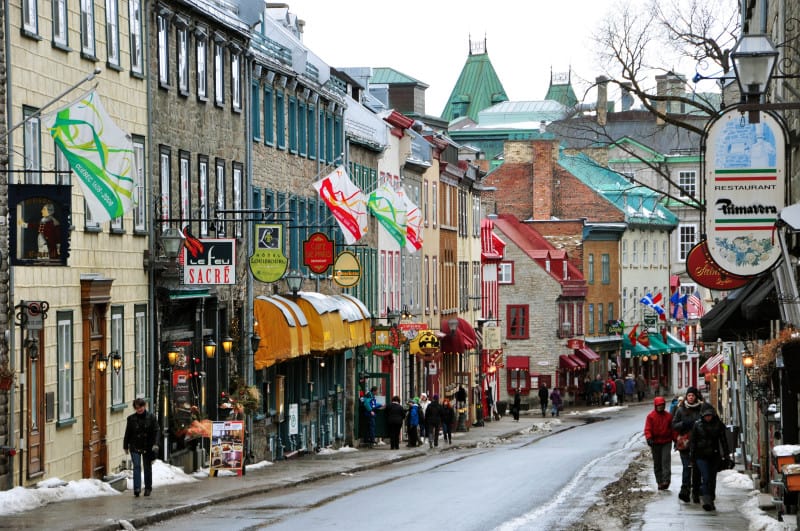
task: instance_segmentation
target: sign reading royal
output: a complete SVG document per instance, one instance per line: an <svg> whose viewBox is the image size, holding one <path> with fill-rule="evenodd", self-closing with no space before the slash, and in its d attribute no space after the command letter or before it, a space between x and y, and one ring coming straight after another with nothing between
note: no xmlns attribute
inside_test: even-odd
<svg viewBox="0 0 800 531"><path fill-rule="evenodd" d="M782 124L771 114L760 112L760 123L748 123L743 114L734 108L725 112L708 126L705 156L705 193L707 209L706 219L707 245L710 256L721 269L734 275L755 276L771 268L780 257L780 248L773 234L775 222L781 209L785 206L785 133Z"/></svg>
<svg viewBox="0 0 800 531"><path fill-rule="evenodd" d="M190 285L219 285L236 284L235 239L197 239L200 245L193 245L191 249L183 248L183 284Z"/></svg>

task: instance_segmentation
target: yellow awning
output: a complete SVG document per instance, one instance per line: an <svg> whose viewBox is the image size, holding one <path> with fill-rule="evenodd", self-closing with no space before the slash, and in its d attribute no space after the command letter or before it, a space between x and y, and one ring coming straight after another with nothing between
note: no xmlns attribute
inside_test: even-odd
<svg viewBox="0 0 800 531"><path fill-rule="evenodd" d="M254 300L254 316L257 323L257 332L262 339L258 349L254 354L254 368L257 370L271 366L279 361L308 353L310 348L310 333L307 319L300 309L295 305L296 311L292 310L291 306L275 297L266 297L260 296Z"/></svg>
<svg viewBox="0 0 800 531"><path fill-rule="evenodd" d="M370 322L366 320L359 307L351 298L343 295L335 295L330 297L337 302L345 325L349 332L349 342L348 347L353 348L365 344L370 341Z"/></svg>
<svg viewBox="0 0 800 531"><path fill-rule="evenodd" d="M293 299L302 310L308 319L311 336L311 350L321 352L333 350L341 350L347 348L349 340L349 333L346 329L337 306L330 297L314 292L299 292L297 297Z"/></svg>
<svg viewBox="0 0 800 531"><path fill-rule="evenodd" d="M340 296L350 301L355 305L362 317L362 321L360 322L361 332L363 334L364 340L361 344L365 344L371 341L371 314L364 303L354 296L346 294L341 294Z"/></svg>

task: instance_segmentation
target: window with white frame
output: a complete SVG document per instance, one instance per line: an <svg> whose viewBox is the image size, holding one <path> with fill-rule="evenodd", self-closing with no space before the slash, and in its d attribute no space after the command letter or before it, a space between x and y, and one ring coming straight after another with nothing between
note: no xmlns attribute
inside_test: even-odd
<svg viewBox="0 0 800 531"><path fill-rule="evenodd" d="M189 95L189 75L188 28L182 25L177 28L177 63L178 89L180 94L185 95Z"/></svg>
<svg viewBox="0 0 800 531"><path fill-rule="evenodd" d="M169 19L167 13L159 13L157 16L157 39L158 53L159 82L162 87L168 87L170 80L169 77Z"/></svg>
<svg viewBox="0 0 800 531"><path fill-rule="evenodd" d="M658 264L658 242L655 238L652 243L652 259L654 264Z"/></svg>
<svg viewBox="0 0 800 531"><path fill-rule="evenodd" d="M439 309L438 306L438 257L434 256L432 259L432 288L433 308L433 312L437 313Z"/></svg>
<svg viewBox="0 0 800 531"><path fill-rule="evenodd" d="M118 6L117 0L105 0L106 16L107 60L108 64L114 67L119 67L120 65L119 21Z"/></svg>
<svg viewBox="0 0 800 531"><path fill-rule="evenodd" d="M646 238L642 242L642 264L644 265L648 265L649 261L649 242Z"/></svg>
<svg viewBox="0 0 800 531"><path fill-rule="evenodd" d="M433 227L435 228L438 223L438 183L434 182L432 185L432 197L431 202L432 210L431 214Z"/></svg>
<svg viewBox="0 0 800 531"><path fill-rule="evenodd" d="M627 288L623 288L622 292L622 296L621 300L622 304L622 312L620 317L624 320L627 319L628 301L627 297L628 295Z"/></svg>
<svg viewBox="0 0 800 531"><path fill-rule="evenodd" d="M425 275L424 296L424 310L427 315L430 311L431 307L430 292L430 261L427 255L424 258L424 271Z"/></svg>
<svg viewBox="0 0 800 531"><path fill-rule="evenodd" d="M232 170L232 208L237 212L233 215L237 221L235 225L235 237L242 237L243 233L243 229L241 221L242 216L240 212L242 208L242 186L243 168L240 163L233 163Z"/></svg>
<svg viewBox="0 0 800 531"><path fill-rule="evenodd" d="M474 237L480 237L481 223L480 196L476 195L472 197L472 228Z"/></svg>
<svg viewBox="0 0 800 531"><path fill-rule="evenodd" d="M216 161L216 207L217 211L225 210L226 206L225 171L225 164L224 160L218 159ZM219 221L216 227L218 232L218 236L223 237L226 233L226 225L224 221Z"/></svg>
<svg viewBox="0 0 800 531"><path fill-rule="evenodd" d="M679 171L678 181L680 192L680 197L695 197L696 191L696 171Z"/></svg>
<svg viewBox="0 0 800 531"><path fill-rule="evenodd" d="M594 318L595 312L593 303L588 303L588 313L587 317L588 323L588 334L595 334L595 323Z"/></svg>
<svg viewBox="0 0 800 531"><path fill-rule="evenodd" d="M84 226L85 230L97 232L100 228L100 223L96 220L94 215L90 207L88 201L84 200Z"/></svg>
<svg viewBox="0 0 800 531"><path fill-rule="evenodd" d="M171 218L171 192L170 188L171 178L171 153L168 147L162 145L159 150L160 174L160 197L161 219L166 220Z"/></svg>
<svg viewBox="0 0 800 531"><path fill-rule="evenodd" d="M145 146L143 137L133 136L132 140L133 142L134 162L136 166L134 174L135 178L134 185L135 190L136 204L133 209L134 231L143 233L146 229L146 205L145 172Z"/></svg>
<svg viewBox="0 0 800 531"><path fill-rule="evenodd" d="M679 254L678 259L682 261L686 259L690 251L697 242L697 226L693 224L681 224L678 231L679 239Z"/></svg>
<svg viewBox="0 0 800 531"><path fill-rule="evenodd" d="M146 306L137 304L134 308L134 376L135 374L134 389L135 397L146 397L148 394L148 377L149 371L147 351L147 317Z"/></svg>
<svg viewBox="0 0 800 531"><path fill-rule="evenodd" d="M73 371L74 364L73 355L73 324L71 311L58 311L57 316L57 356L58 368L57 372L58 384L58 422L69 421L74 418L73 402L74 398L73 380L74 376Z"/></svg>
<svg viewBox="0 0 800 531"><path fill-rule="evenodd" d="M239 53L231 53L231 78L232 104L235 111L241 111L241 66L240 68L241 57Z"/></svg>
<svg viewBox="0 0 800 531"><path fill-rule="evenodd" d="M124 309L120 306L116 306L111 308L111 356L118 355L122 358L122 366L125 367L124 358L124 337L123 333L124 313ZM124 404L125 400L124 391L124 370L117 371L111 369L111 402L112 406L116 406ZM109 369L113 360L109 359Z"/></svg>
<svg viewBox="0 0 800 531"><path fill-rule="evenodd" d="M137 74L143 74L143 52L141 0L129 0L129 16L130 38L130 51L131 71Z"/></svg>
<svg viewBox="0 0 800 531"><path fill-rule="evenodd" d="M662 241L662 263L667 264L668 264L668 242L669 241L666 240Z"/></svg>
<svg viewBox="0 0 800 531"><path fill-rule="evenodd" d="M207 50L208 44L204 34L196 34L196 53L197 97L201 100L206 100L208 87L207 82L207 63L208 59Z"/></svg>
<svg viewBox="0 0 800 531"><path fill-rule="evenodd" d="M38 0L22 0L23 33L31 35L38 35Z"/></svg>
<svg viewBox="0 0 800 531"><path fill-rule="evenodd" d="M215 102L218 106L222 106L224 102L224 43L215 40L214 55L214 66Z"/></svg>
<svg viewBox="0 0 800 531"><path fill-rule="evenodd" d="M180 195L179 199L180 205L180 217L182 222L191 219L191 205L190 182L190 166L189 153L184 151L180 151L179 156L179 177Z"/></svg>
<svg viewBox="0 0 800 531"><path fill-rule="evenodd" d="M604 252L601 256L601 280L602 284L610 284L611 280L610 269L610 255Z"/></svg>
<svg viewBox="0 0 800 531"><path fill-rule="evenodd" d="M498 266L498 284L509 284L513 283L513 262L501 262Z"/></svg>
<svg viewBox="0 0 800 531"><path fill-rule="evenodd" d="M628 263L628 241L624 239L622 242L622 265L627 267Z"/></svg>
<svg viewBox="0 0 800 531"><path fill-rule="evenodd" d="M54 45L58 47L68 47L68 23L67 0L53 0L52 5L52 14L53 18L52 37Z"/></svg>
<svg viewBox="0 0 800 531"><path fill-rule="evenodd" d="M634 265L638 265L639 261L638 256L638 240L633 240L632 245L632 264Z"/></svg>
<svg viewBox="0 0 800 531"><path fill-rule="evenodd" d="M29 107L23 107L23 116L25 120L24 127L24 158L25 180L25 184L42 184L41 179L41 126L39 110Z"/></svg>
<svg viewBox="0 0 800 531"><path fill-rule="evenodd" d="M207 236L209 231L208 223L209 213L209 205L208 194L209 186L208 157L199 154L198 159L198 199L200 211L200 236Z"/></svg>
<svg viewBox="0 0 800 531"><path fill-rule="evenodd" d="M589 285L594 284L594 254L590 253L587 259L587 263L586 280Z"/></svg>
<svg viewBox="0 0 800 531"><path fill-rule="evenodd" d="M80 0L80 7L81 11L80 15L81 23L81 52L84 56L95 57L95 52L94 16L94 5L93 0Z"/></svg>

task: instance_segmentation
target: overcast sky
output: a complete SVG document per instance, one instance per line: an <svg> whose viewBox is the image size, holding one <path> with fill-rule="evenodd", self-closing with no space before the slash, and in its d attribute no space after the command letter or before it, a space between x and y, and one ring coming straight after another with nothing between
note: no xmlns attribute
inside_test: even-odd
<svg viewBox="0 0 800 531"><path fill-rule="evenodd" d="M305 21L304 44L332 67L391 67L428 85L426 92L426 114L440 115L468 56L470 35L473 41L486 41L488 54L510 100L543 100L547 91L551 72L565 72L572 68L573 86L580 100L584 89L578 78L592 80L602 72L598 67L590 38L607 12L617 4L616 0L417 0L386 2L379 0L289 0L289 10Z"/></svg>

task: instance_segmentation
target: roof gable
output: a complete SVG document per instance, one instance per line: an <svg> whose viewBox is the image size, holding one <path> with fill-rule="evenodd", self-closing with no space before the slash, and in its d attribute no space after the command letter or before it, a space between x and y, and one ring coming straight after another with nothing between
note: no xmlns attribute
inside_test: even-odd
<svg viewBox="0 0 800 531"><path fill-rule="evenodd" d="M509 99L485 50L485 43L482 53L470 53L441 115L448 122L463 116L469 116L473 121L478 122L478 113L482 110Z"/></svg>

